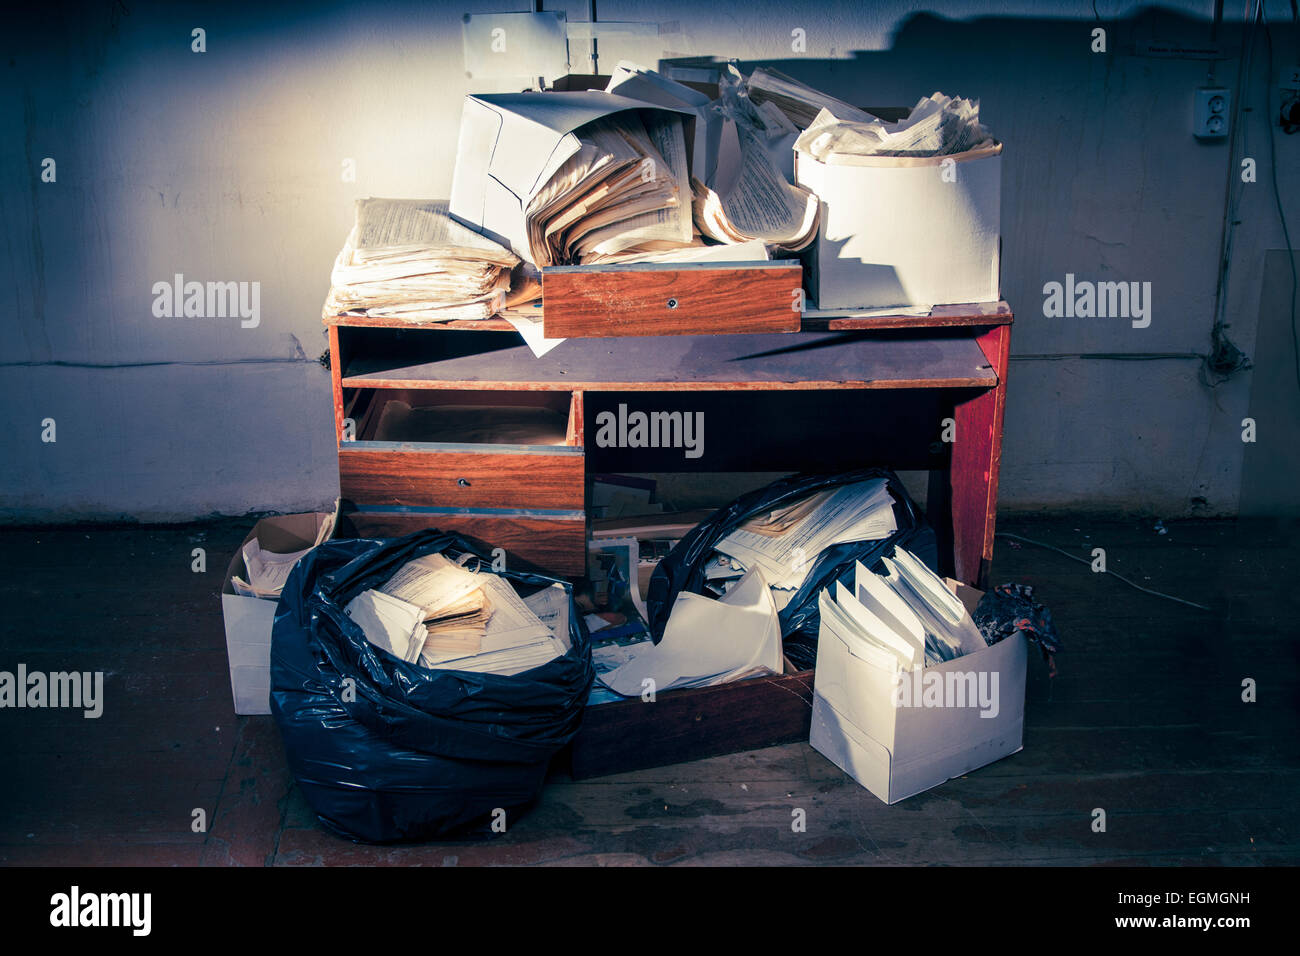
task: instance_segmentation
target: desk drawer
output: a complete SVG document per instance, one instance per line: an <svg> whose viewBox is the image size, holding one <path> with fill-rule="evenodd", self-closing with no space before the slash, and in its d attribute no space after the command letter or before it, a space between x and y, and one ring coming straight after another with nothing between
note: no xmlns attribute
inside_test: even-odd
<svg viewBox="0 0 1300 956"><path fill-rule="evenodd" d="M398 444L382 442L344 442L339 449L340 496L357 503L373 505L463 508L537 508L581 511L584 507L583 453L579 448L539 450L531 446L487 446Z"/></svg>
<svg viewBox="0 0 1300 956"><path fill-rule="evenodd" d="M429 528L458 532L489 552L496 548L505 548L508 567L519 569L518 560L555 575L577 577L586 573L587 536L585 515L581 511L564 513L535 513L479 510L377 508L346 513L341 520L350 526L348 530L362 537L398 537Z"/></svg>
<svg viewBox="0 0 1300 956"><path fill-rule="evenodd" d="M340 494L360 506L584 510L584 461L581 430L581 395L568 392L520 392L453 390L379 390L361 390L350 403L348 419L355 422L355 439L339 443Z"/></svg>

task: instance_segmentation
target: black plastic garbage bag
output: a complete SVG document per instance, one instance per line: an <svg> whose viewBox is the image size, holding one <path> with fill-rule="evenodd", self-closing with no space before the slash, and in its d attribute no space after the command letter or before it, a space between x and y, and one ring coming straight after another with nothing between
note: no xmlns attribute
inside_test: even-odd
<svg viewBox="0 0 1300 956"><path fill-rule="evenodd" d="M889 555L895 545L902 545L931 567L936 567L937 547L934 535L897 476L890 470L873 468L833 474L804 474L789 476L737 498L692 529L658 565L651 578L645 603L653 640L660 641L674 602L681 591L704 594L706 564L717 543L745 520L810 493L829 487L883 478L894 499L894 510L898 530L886 539L835 545L817 556L803 585L779 614L784 650L791 663L804 670L815 666L819 625L818 592L836 580L851 581L856 560L870 567L883 555Z"/></svg>
<svg viewBox="0 0 1300 956"><path fill-rule="evenodd" d="M409 560L438 551L455 560L467 553L478 557L485 571L492 561L458 534L427 530L399 539L359 539L326 541L298 562L284 587L274 620L271 656L271 710L282 732L291 772L324 826L338 834L369 842L428 840L490 822L498 807L508 815L532 802L541 788L550 758L575 735L594 674L586 625L570 604L570 651L560 658L515 676L429 669L405 662L371 645L342 608L361 591L379 586ZM559 580L539 574L501 571L525 595Z"/></svg>

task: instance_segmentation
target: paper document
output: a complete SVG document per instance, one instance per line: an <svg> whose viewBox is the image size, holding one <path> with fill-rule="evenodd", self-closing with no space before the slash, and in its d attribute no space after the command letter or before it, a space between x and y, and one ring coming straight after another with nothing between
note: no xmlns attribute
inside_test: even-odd
<svg viewBox="0 0 1300 956"><path fill-rule="evenodd" d="M603 90L469 96L465 102L450 209L454 215L511 248L520 257L536 265L606 261L698 242L693 233L684 122L695 123L692 110L668 108Z"/></svg>
<svg viewBox="0 0 1300 956"><path fill-rule="evenodd" d="M872 117L861 120L851 120L823 109L795 142L796 149L828 164L852 164L857 157L927 157L958 154L979 149L993 149L995 143L988 129L979 122L979 101L947 96L938 92L919 100L905 119L891 123Z"/></svg>
<svg viewBox="0 0 1300 956"><path fill-rule="evenodd" d="M756 569L749 572L732 590L718 600L687 592L680 593L673 606L661 642L642 651L626 663L605 675L604 681L619 694L638 697L645 688L644 681L651 680L656 693L675 688L717 684L761 673L780 674L783 666L780 624L764 574Z"/></svg>
<svg viewBox="0 0 1300 956"><path fill-rule="evenodd" d="M242 552L247 579L232 575L231 586L237 594L262 598L277 598L297 560L312 550L314 546L288 554L276 554L262 549L255 538L244 545Z"/></svg>
<svg viewBox="0 0 1300 956"><path fill-rule="evenodd" d="M571 600L569 591L558 583L542 589L524 600L524 603L564 646L567 651L571 645L569 611Z"/></svg>
<svg viewBox="0 0 1300 956"><path fill-rule="evenodd" d="M825 110L838 119L866 123L875 119L872 115L843 101L815 89L773 69L758 67L747 79L747 89L750 100L760 107L769 103L779 108L798 130L806 129L821 111Z"/></svg>
<svg viewBox="0 0 1300 956"><path fill-rule="evenodd" d="M739 130L737 172L734 182L722 192L704 185L697 178L694 182L696 224L703 235L722 243L740 243L755 239L793 251L806 247L816 237L819 209L819 203L814 193L790 183L757 134L751 130Z"/></svg>
<svg viewBox="0 0 1300 956"><path fill-rule="evenodd" d="M883 478L839 486L813 495L811 502L800 500L739 526L714 546L715 550L728 556L748 569L760 567L774 588L798 588L811 570L821 552L838 543L884 539L897 530L892 497Z"/></svg>
<svg viewBox="0 0 1300 956"><path fill-rule="evenodd" d="M493 574L480 572L484 592L493 612L482 640L480 652L470 656L447 653L425 653L421 661L426 667L514 675L541 665L567 652L568 644L555 636L551 628L538 617L518 595L508 580Z"/></svg>
<svg viewBox="0 0 1300 956"><path fill-rule="evenodd" d="M504 306L512 269L520 260L507 249L450 218L446 201L369 198L357 201L354 225L334 264L325 315L350 314L395 317L415 322L487 318Z"/></svg>
<svg viewBox="0 0 1300 956"><path fill-rule="evenodd" d="M344 607L344 612L359 625L370 643L407 662L415 662L424 644L425 632L422 609L418 606L372 589L362 592Z"/></svg>
<svg viewBox="0 0 1300 956"><path fill-rule="evenodd" d="M565 338L546 338L542 320L509 314L503 314L503 318L520 334L526 344L536 357L540 358L565 341Z"/></svg>

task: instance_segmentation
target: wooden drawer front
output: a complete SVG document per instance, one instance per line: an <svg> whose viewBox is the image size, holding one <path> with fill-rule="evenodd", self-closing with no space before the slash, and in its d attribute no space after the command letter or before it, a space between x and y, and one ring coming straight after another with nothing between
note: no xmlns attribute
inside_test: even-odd
<svg viewBox="0 0 1300 956"><path fill-rule="evenodd" d="M512 451L452 450L386 450L358 447L387 444L376 442L349 442L339 448L340 495L360 505L421 506L456 508L536 508L581 511L584 507L583 456L579 449L571 453L543 453Z"/></svg>
<svg viewBox="0 0 1300 956"><path fill-rule="evenodd" d="M363 537L397 537L428 528L458 532L488 550L501 546L507 553L507 566L524 569L511 562L517 559L554 575L577 577L586 573L586 520L581 514L571 518L542 517L523 515L404 511L374 512L359 511L346 515L356 533Z"/></svg>

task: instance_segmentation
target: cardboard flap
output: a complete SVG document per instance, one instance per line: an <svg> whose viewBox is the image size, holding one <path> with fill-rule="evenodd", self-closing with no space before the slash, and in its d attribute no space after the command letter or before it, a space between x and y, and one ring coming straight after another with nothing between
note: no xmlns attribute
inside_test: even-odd
<svg viewBox="0 0 1300 956"><path fill-rule="evenodd" d="M577 92L530 92L469 96L466 106L466 120L473 126L470 136L461 143L461 158L468 160L474 154L465 152L466 148L483 149L491 123L477 111L470 111L471 102L495 114L498 131L489 152L477 152L479 156L490 155L487 172L523 202L542 179L547 178L580 147L574 131L597 119L629 110L664 110L693 119L694 113L669 107L657 106L635 99L601 91ZM452 191L458 208L462 208L460 200L471 198Z"/></svg>

